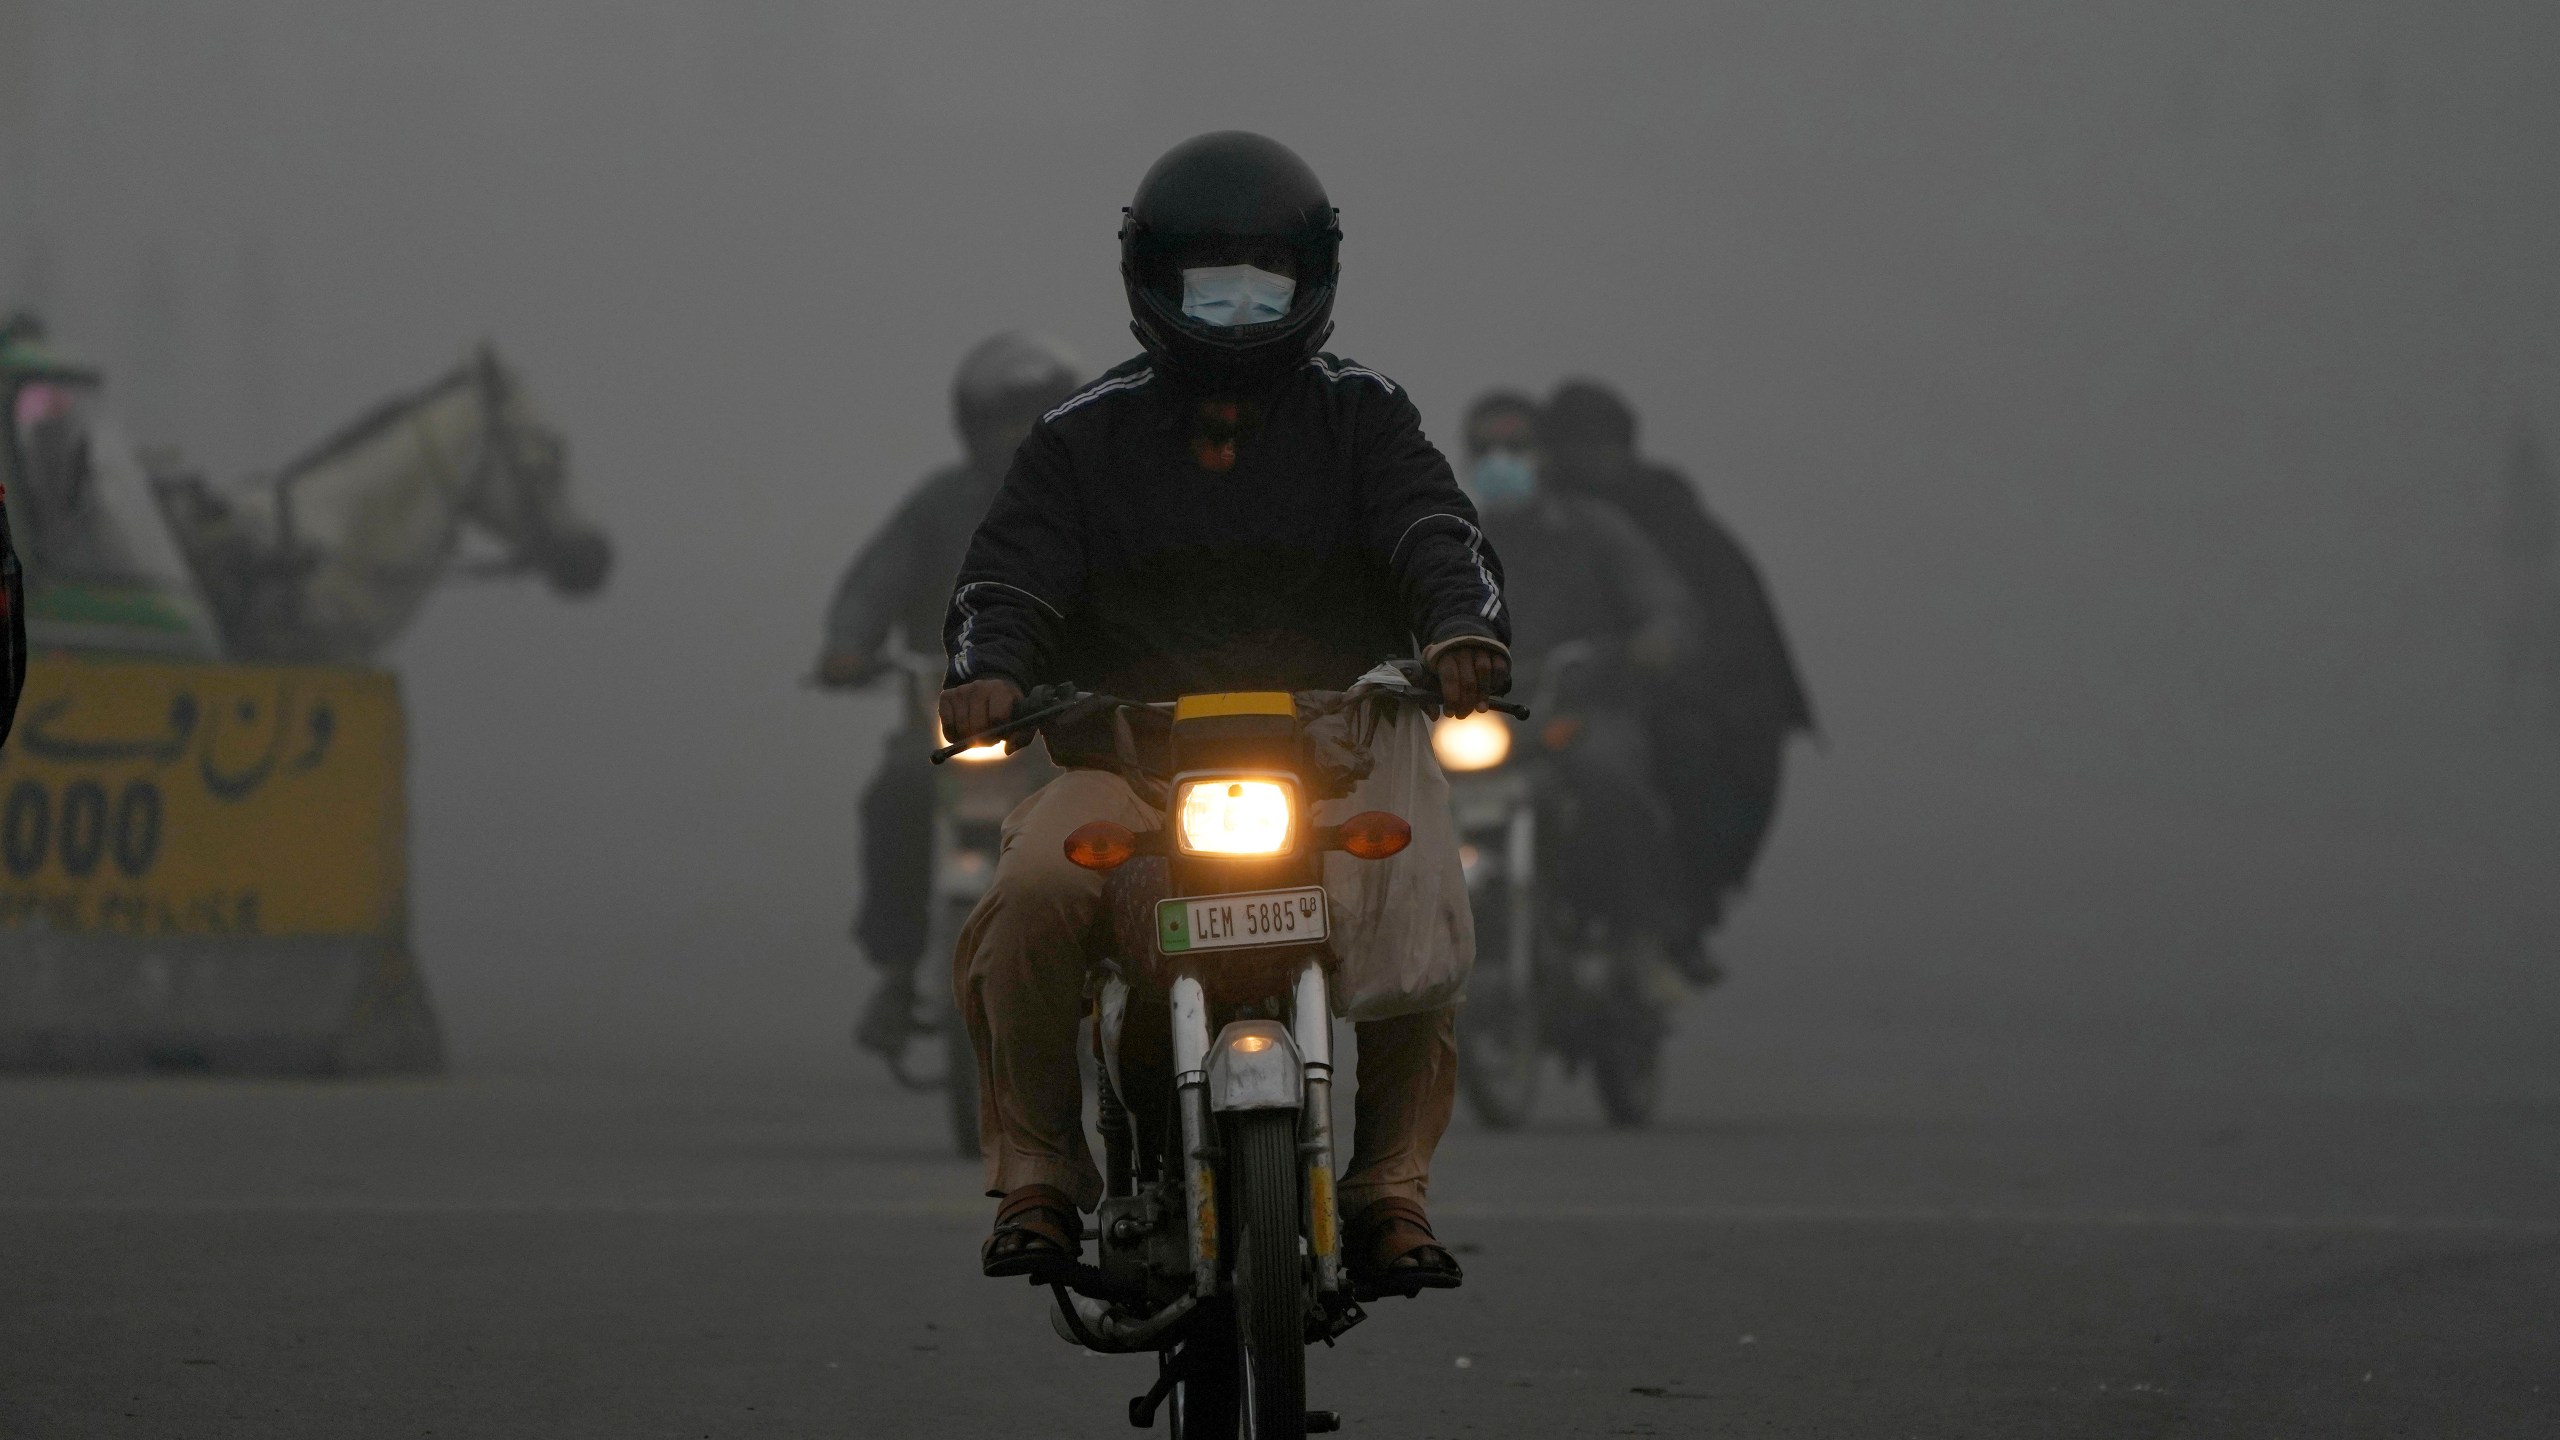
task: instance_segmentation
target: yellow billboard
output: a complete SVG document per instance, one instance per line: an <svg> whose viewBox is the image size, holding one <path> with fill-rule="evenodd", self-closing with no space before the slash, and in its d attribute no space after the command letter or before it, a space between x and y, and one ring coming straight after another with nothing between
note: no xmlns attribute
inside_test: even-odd
<svg viewBox="0 0 2560 1440"><path fill-rule="evenodd" d="M0 749L0 947L12 931L208 936L399 935L405 927L404 725L396 682L385 672L327 667L205 665L83 658L53 652L32 658L15 731Z"/></svg>

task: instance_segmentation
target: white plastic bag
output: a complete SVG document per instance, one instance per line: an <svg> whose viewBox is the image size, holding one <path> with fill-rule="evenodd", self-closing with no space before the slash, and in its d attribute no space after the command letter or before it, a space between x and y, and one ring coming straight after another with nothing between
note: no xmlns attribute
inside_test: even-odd
<svg viewBox="0 0 2560 1440"><path fill-rule="evenodd" d="M1378 698L1358 703L1360 713L1344 717L1367 734L1371 769L1347 798L1321 803L1315 812L1318 824L1335 824L1360 811L1385 810L1408 821L1414 838L1402 853L1381 861L1364 861L1337 851L1325 856L1324 880L1330 897L1333 945L1340 962L1333 990L1335 1010L1352 1021L1378 1020L1440 1008L1457 1002L1474 962L1474 929L1445 778L1431 750L1429 718L1413 705Z"/></svg>

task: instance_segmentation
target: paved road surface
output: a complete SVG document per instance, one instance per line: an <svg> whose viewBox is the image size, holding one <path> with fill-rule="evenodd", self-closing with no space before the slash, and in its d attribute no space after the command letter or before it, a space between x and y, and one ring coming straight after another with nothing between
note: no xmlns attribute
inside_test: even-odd
<svg viewBox="0 0 2560 1440"><path fill-rule="evenodd" d="M2560 1109L2517 1104L2307 1099L1989 1118L1907 1113L1707 1113L1640 1140L1599 1129L1580 1106L1528 1134L1454 1136L1441 1182L1446 1230L1465 1247L1466 1291L1391 1305L1315 1367L1315 1392L1367 1435L2531 1435L2560 1433ZM337 1087L192 1081L20 1083L0 1090L0 1126L13 1152L0 1213L0 1432L12 1436L634 1436L1112 1434L1144 1362L1080 1356L1048 1335L1031 1292L969 1275L982 1208L916 1108L858 1138L856 1100L797 1075L623 1084L525 1074Z"/></svg>
<svg viewBox="0 0 2560 1440"><path fill-rule="evenodd" d="M2465 862L2384 885L2353 865L2151 877L2177 903L2004 873L2018 892L1997 904L1917 881L1862 890L1867 913L1837 912L1782 892L1891 870L1875 856L1778 884L1771 924L1733 938L1741 980L1692 1012L1679 1040L1666 1123L1644 1136L1609 1133L1582 1088L1559 1081L1532 1130L1495 1136L1460 1123L1444 1151L1437 1196L1469 1286L1457 1294L1382 1306L1339 1350L1318 1354L1314 1401L1350 1415L1350 1434L1398 1436L2332 1437L2560 1435L2560 1067L2554 1067L2554 900L2532 876ZM973 1277L984 1218L972 1169L945 1157L930 1108L823 1045L643 1066L481 1046L450 1079L338 1085L199 1080L21 1080L0 1084L0 1433L9 1437L730 1436L1122 1434L1121 1403L1148 1379L1144 1360L1084 1356L1049 1335L1033 1291ZM2214 876L2240 874L2273 900L2242 907ZM1880 946L1888 912L1908 943Z"/></svg>

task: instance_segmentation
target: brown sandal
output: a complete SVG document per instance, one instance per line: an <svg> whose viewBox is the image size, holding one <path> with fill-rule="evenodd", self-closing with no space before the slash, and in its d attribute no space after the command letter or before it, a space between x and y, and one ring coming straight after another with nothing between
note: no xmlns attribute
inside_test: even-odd
<svg viewBox="0 0 2560 1440"><path fill-rule="evenodd" d="M1031 1185L1009 1192L1000 1204L994 1229L982 1246L982 1273L990 1278L1041 1277L1073 1265L1080 1256L1081 1222L1078 1210L1066 1193L1047 1185Z"/></svg>
<svg viewBox="0 0 2560 1440"><path fill-rule="evenodd" d="M1365 1300L1390 1295L1416 1296L1423 1289L1453 1289L1463 1284L1463 1271L1452 1254L1438 1242L1422 1206L1414 1200L1388 1196L1370 1203L1348 1222L1348 1253L1357 1295Z"/></svg>

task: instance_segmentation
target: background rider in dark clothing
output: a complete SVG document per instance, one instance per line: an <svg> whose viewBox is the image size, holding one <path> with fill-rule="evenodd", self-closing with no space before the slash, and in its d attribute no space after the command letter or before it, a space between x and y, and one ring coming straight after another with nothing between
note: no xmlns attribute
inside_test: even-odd
<svg viewBox="0 0 2560 1440"><path fill-rule="evenodd" d="M1812 710L1761 576L1736 537L1708 513L1686 476L1638 456L1636 414L1616 392L1596 382L1575 379L1558 386L1542 415L1549 478L1556 488L1613 502L1654 543L1684 579L1704 622L1704 646L1694 701L1653 706L1650 720L1662 784L1670 792L1679 853L1693 864L1692 883L1682 887L1697 933L1717 925L1726 899L1746 883L1777 808L1786 739L1814 727ZM1711 962L1695 951L1699 978L1712 978Z"/></svg>
<svg viewBox="0 0 2560 1440"><path fill-rule="evenodd" d="M1678 895L1688 882L1676 859L1671 807L1656 777L1658 759L1647 716L1696 692L1692 675L1702 653L1703 623L1682 579L1655 545L1614 504L1545 485L1537 406L1527 396L1499 390L1478 398L1466 423L1466 487L1506 565L1506 590L1516 613L1512 644L1518 683L1541 696L1570 649L1590 652L1591 663L1576 668L1560 714L1541 719L1571 721L1571 738L1553 751L1554 761L1581 802L1571 812L1607 820L1580 831L1545 861L1568 894L1655 937L1676 964L1696 949L1697 928Z"/></svg>
<svg viewBox="0 0 2560 1440"><path fill-rule="evenodd" d="M839 582L828 613L816 679L827 688L859 687L895 675L900 653L930 662L929 684L938 681L943 662L941 626L969 539L989 507L1015 451L1040 415L1063 400L1081 384L1081 365L1061 344L1043 336L1010 330L985 339L964 358L952 386L953 415L966 457L927 476L860 553ZM916 964L927 941L932 862L933 771L922 760L935 743L921 714L907 713L885 743L882 763L861 800L863 896L852 934L880 976L855 1035L862 1046L894 1057L914 1026Z"/></svg>

